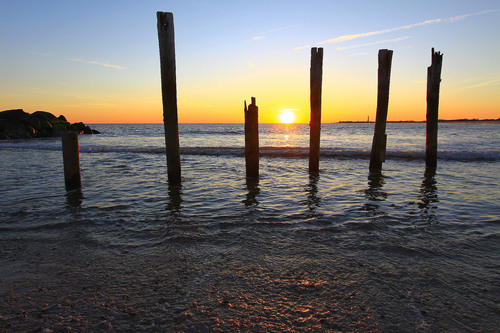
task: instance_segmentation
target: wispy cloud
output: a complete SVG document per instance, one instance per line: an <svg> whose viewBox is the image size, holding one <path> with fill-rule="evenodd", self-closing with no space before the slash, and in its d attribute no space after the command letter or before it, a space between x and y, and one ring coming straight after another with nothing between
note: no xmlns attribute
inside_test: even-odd
<svg viewBox="0 0 500 333"><path fill-rule="evenodd" d="M468 87L470 88L477 88L487 86L491 86L491 85L500 83L500 78L496 78L496 79L488 81L475 84L471 86Z"/></svg>
<svg viewBox="0 0 500 333"><path fill-rule="evenodd" d="M482 87L496 84L500 83L500 78L497 78L495 79L483 82L478 83L473 85L467 86L469 87L464 88L464 90L466 89L470 89Z"/></svg>
<svg viewBox="0 0 500 333"><path fill-rule="evenodd" d="M350 57L354 57L367 55L370 53L364 52L359 52L361 53L357 53L349 55Z"/></svg>
<svg viewBox="0 0 500 333"><path fill-rule="evenodd" d="M116 104L106 103L94 103L84 102L86 103L69 104L65 104L61 105L61 107L70 108L92 107L107 107L116 106Z"/></svg>
<svg viewBox="0 0 500 333"><path fill-rule="evenodd" d="M312 45L310 44L306 44L308 45L304 45L299 47L297 47L292 50L299 51L297 50L308 49L312 47Z"/></svg>
<svg viewBox="0 0 500 333"><path fill-rule="evenodd" d="M474 89L491 86L500 85L500 77L487 78L483 77L482 78L478 77L474 77L457 82L451 82L447 84L450 88L449 89L452 94L458 94L468 90Z"/></svg>
<svg viewBox="0 0 500 333"><path fill-rule="evenodd" d="M90 64L97 65L105 67L112 68L119 70L123 70L126 68L124 67L119 65L115 65L104 63L103 63L96 61L90 61L78 58L69 58L68 60L76 62L78 62Z"/></svg>
<svg viewBox="0 0 500 333"><path fill-rule="evenodd" d="M241 38L245 39L256 40L261 40L266 38L266 36L265 35L276 32L291 29L296 27L300 25L292 25L290 26L282 27L259 33L251 35L244 36Z"/></svg>
<svg viewBox="0 0 500 333"><path fill-rule="evenodd" d="M29 54L34 55L46 57L48 57L52 56L51 54L47 53L32 51L28 52Z"/></svg>
<svg viewBox="0 0 500 333"><path fill-rule="evenodd" d="M428 20L416 23L403 26L395 27L387 29L379 30L356 34L343 35L329 39L321 41L316 43L318 45L331 44L343 42L360 38L369 37L382 34L404 30L412 29L418 27L436 24L445 23L452 23L460 21L471 16L475 16L500 11L497 9L493 10L487 10L475 13L466 14L447 18L441 18ZM294 50L299 50L311 47L311 45L306 45L299 47L295 48Z"/></svg>
<svg viewBox="0 0 500 333"><path fill-rule="evenodd" d="M335 43L366 37L397 31L410 29L423 26L442 23L451 23L459 21L471 16L479 15L499 11L497 10L489 10L485 11L446 18L441 18L423 21L418 23L387 29L374 31L358 34L345 35L319 42L318 44L328 44Z"/></svg>
<svg viewBox="0 0 500 333"><path fill-rule="evenodd" d="M367 43L363 44L351 45L352 46L338 47L335 49L339 50L344 50L362 47L374 45L387 43L392 42L397 42L405 40L411 38L408 36L404 36L406 37L401 37L393 39L388 40L384 40Z"/></svg>

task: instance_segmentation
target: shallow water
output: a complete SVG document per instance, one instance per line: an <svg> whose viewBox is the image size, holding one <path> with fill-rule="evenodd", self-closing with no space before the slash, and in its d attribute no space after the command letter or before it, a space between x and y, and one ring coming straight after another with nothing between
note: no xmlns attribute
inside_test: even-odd
<svg viewBox="0 0 500 333"><path fill-rule="evenodd" d="M66 192L64 188L60 142L56 139L21 142L0 142L0 233L2 294L0 327L5 330L70 327L87 330L111 327L125 331L235 331L239 330L292 331L496 331L500 324L500 258L499 125L442 125L440 131L440 156L436 175L424 175L425 124L388 124L388 157L381 175L368 174L369 150L373 126L369 124L333 124L323 129L320 176L311 178L307 172L307 125L264 127L260 144L268 150L261 159L261 178L257 181L246 181L240 125L181 125L183 186L168 186L161 125L94 125L103 136L80 137L82 178L82 190ZM470 137L465 141L452 133L463 133L466 127Z"/></svg>

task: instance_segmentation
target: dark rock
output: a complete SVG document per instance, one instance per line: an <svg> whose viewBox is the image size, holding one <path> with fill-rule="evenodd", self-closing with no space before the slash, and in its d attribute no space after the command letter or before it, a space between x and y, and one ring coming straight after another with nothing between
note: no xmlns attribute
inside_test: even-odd
<svg viewBox="0 0 500 333"><path fill-rule="evenodd" d="M92 134L92 131L89 126L85 126L84 133L85 134Z"/></svg>
<svg viewBox="0 0 500 333"><path fill-rule="evenodd" d="M9 138L17 139L28 138L30 137L29 131L27 127L21 122L10 121L6 121L3 125L3 127L4 127L2 132Z"/></svg>
<svg viewBox="0 0 500 333"><path fill-rule="evenodd" d="M70 125L70 130L76 131L77 133L82 134L83 134L85 130L85 125L81 122L77 122L79 123L74 123Z"/></svg>
<svg viewBox="0 0 500 333"><path fill-rule="evenodd" d="M58 131L64 131L68 130L69 126L69 123L54 123L56 124L52 124L52 126L53 130Z"/></svg>
<svg viewBox="0 0 500 333"><path fill-rule="evenodd" d="M39 131L41 128L40 119L33 115L34 114L29 114L25 121L28 125L32 126L36 131Z"/></svg>
<svg viewBox="0 0 500 333"><path fill-rule="evenodd" d="M52 113L44 111L37 111L31 114L25 112L21 109L14 109L0 112L0 139L15 139L37 137L47 137L60 136L67 131L75 131L79 134L100 134L99 132L92 129L81 122L73 124L70 124L63 115L56 117Z"/></svg>
<svg viewBox="0 0 500 333"><path fill-rule="evenodd" d="M41 121L45 120L51 123L55 123L60 122L60 120L52 114L48 112L44 111L37 111L32 114L32 115L37 118Z"/></svg>
<svg viewBox="0 0 500 333"><path fill-rule="evenodd" d="M14 121L22 121L27 118L29 114L25 112L21 109L14 109L12 110L8 110L0 112L0 118L2 119Z"/></svg>

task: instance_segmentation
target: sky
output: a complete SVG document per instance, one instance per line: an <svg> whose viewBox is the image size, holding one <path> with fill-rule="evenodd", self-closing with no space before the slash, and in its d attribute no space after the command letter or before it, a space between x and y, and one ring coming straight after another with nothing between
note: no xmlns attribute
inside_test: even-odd
<svg viewBox="0 0 500 333"><path fill-rule="evenodd" d="M156 11L172 12L174 17L177 78L178 119L182 123L242 123L244 102L256 97L261 124L279 122L284 109L294 113L296 122L309 123L309 72L311 47L323 47L322 123L374 120L376 112L377 72L377 54L379 49L393 49L388 120L425 120L427 67L431 65L431 48L443 53L439 119L477 118L485 119L500 118L500 4L499 0L339 1L335 0L323 1L265 0L261 1L179 0L162 1L100 0L73 1L39 0L0 0L0 110L21 108L30 113L39 110L65 115L70 122L101 123L162 123L163 117Z"/></svg>

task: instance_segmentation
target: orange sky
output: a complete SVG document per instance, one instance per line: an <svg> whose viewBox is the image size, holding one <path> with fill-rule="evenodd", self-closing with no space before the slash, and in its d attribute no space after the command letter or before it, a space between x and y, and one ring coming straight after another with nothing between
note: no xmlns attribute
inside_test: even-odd
<svg viewBox="0 0 500 333"><path fill-rule="evenodd" d="M426 72L431 60L431 47L444 54L442 76L439 119L473 118L500 118L500 9L495 1L484 0L472 2L434 3L432 13L423 2L394 2L389 5L376 5L371 1L356 0L349 6L333 1L311 6L302 1L288 1L286 6L277 2L261 1L251 8L237 1L231 3L216 1L203 5L197 2L173 1L166 9L162 1L128 2L117 8L111 4L101 2L99 11L89 2L30 3L30 11L26 13L24 0L0 3L0 55L3 63L0 69L0 110L21 108L28 112L42 110L65 115L70 122L101 123L162 123L162 109L156 17L157 10L174 12L179 122L243 123L243 101L256 96L260 123L278 122L282 109L294 109L297 122L309 123L309 67L311 46L324 47L322 122L375 120L377 81L377 52L383 48L394 50L392 65L388 120L425 120ZM17 29L10 29L21 21L25 24ZM110 14L115 18L109 23Z"/></svg>

